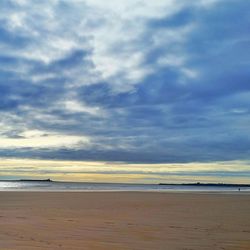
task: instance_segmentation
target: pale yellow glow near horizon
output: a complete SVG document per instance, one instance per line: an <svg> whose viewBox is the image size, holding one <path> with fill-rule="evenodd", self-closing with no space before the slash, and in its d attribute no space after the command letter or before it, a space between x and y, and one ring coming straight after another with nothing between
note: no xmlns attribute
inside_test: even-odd
<svg viewBox="0 0 250 250"><path fill-rule="evenodd" d="M11 178L50 178L54 180L69 181L111 182L149 183L169 182L167 183L186 182L194 182L198 181L203 182L221 182L234 183L232 182L245 183L250 182L249 175L250 175L250 162L246 161L213 162L211 163L186 163L146 164L139 164L120 162L104 162L84 161L50 160L28 159L18 159L0 158L0 179ZM223 178L219 176L206 174L209 172L215 172L220 171L235 173L235 176L223 176ZM237 176L237 174L244 171L249 173L245 178L244 175Z"/></svg>
<svg viewBox="0 0 250 250"><path fill-rule="evenodd" d="M89 145L90 141L89 137L83 136L67 135L63 134L53 133L47 131L33 130L29 130L23 132L18 135L21 137L16 138L12 138L0 137L1 145L0 143L0 148L6 149L7 148L54 148L73 147L73 146L76 148L78 144L85 145L85 146Z"/></svg>

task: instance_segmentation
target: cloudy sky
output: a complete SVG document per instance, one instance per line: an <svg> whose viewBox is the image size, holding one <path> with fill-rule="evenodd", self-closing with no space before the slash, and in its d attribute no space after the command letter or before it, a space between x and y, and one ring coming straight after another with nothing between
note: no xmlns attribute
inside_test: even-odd
<svg viewBox="0 0 250 250"><path fill-rule="evenodd" d="M148 182L167 181L190 181L195 180L233 182L250 182L250 2L244 0L64 0L0 0L0 179L36 176L45 176L68 180Z"/></svg>

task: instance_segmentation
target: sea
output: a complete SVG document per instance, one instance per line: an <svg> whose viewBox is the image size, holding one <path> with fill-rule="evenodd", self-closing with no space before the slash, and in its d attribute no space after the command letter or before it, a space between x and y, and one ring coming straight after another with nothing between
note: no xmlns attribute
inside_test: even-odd
<svg viewBox="0 0 250 250"><path fill-rule="evenodd" d="M48 181L0 181L0 191L44 191L48 192L59 191L65 192L70 191L74 192L78 191L81 192L94 191L98 192L105 191L129 191L162 192L231 192L250 192L250 186L241 186L237 185L233 186L229 185L193 185L170 185L166 184L162 185L156 184L133 184L111 183L97 183L75 182L70 182Z"/></svg>

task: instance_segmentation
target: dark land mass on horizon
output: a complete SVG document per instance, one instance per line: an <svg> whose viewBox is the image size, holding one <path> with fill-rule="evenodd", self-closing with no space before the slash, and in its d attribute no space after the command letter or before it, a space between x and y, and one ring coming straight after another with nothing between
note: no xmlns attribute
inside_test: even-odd
<svg viewBox="0 0 250 250"><path fill-rule="evenodd" d="M161 183L157 184L160 185L173 185L190 186L204 186L211 187L209 186L222 187L250 187L250 184L239 184L235 183L237 184L223 183L202 183L198 182L196 183L185 183L175 184Z"/></svg>
<svg viewBox="0 0 250 250"><path fill-rule="evenodd" d="M52 180L48 178L49 179L21 179L16 181L26 181L37 182L35 181L40 182L52 182Z"/></svg>

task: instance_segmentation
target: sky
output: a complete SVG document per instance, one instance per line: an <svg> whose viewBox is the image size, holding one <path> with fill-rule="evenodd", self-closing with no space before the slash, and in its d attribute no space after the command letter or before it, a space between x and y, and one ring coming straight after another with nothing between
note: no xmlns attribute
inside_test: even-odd
<svg viewBox="0 0 250 250"><path fill-rule="evenodd" d="M250 2L245 0L82 0L0 0L0 179L13 179L21 177L48 177L61 180L156 183L161 182L189 182L196 181L250 183Z"/></svg>

